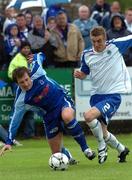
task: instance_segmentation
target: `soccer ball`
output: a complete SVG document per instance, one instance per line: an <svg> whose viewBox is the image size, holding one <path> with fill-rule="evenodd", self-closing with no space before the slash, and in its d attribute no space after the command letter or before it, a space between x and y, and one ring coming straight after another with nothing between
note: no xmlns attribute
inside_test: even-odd
<svg viewBox="0 0 132 180"><path fill-rule="evenodd" d="M66 170L68 167L69 162L68 157L64 154L60 152L57 153L53 154L52 154L49 160L49 166L54 170Z"/></svg>

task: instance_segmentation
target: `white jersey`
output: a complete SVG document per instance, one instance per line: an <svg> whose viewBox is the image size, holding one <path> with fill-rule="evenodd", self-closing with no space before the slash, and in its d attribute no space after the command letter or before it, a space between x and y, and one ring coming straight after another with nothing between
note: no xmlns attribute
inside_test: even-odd
<svg viewBox="0 0 132 180"><path fill-rule="evenodd" d="M94 49L89 50L85 50L82 55L82 60L81 71L85 73L85 74L89 74L92 81L92 89L91 94L106 94L121 93L119 94L127 93L131 92L131 81L122 55L129 47L132 47L132 35L129 35L129 36L121 38L115 39L107 43L104 51L99 53L94 51Z"/></svg>

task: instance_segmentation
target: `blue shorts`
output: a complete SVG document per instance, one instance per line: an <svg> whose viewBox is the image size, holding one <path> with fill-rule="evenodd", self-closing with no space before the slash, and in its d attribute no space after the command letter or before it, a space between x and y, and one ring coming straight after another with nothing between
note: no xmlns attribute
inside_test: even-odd
<svg viewBox="0 0 132 180"><path fill-rule="evenodd" d="M61 116L61 111L62 113L63 108L70 107L72 107L74 110L74 104L71 98L67 97L64 97L59 105L54 109L52 111L48 113L44 116L44 122L45 132L48 139L50 139L56 136L59 132L63 132L64 128L64 123Z"/></svg>
<svg viewBox="0 0 132 180"><path fill-rule="evenodd" d="M120 94L107 94L99 95L98 94L91 96L90 103L91 107L93 107L93 106L97 108L101 113L102 117L99 118L100 121L100 119L106 124L108 124L108 122L117 110L119 107L121 102L121 98Z"/></svg>

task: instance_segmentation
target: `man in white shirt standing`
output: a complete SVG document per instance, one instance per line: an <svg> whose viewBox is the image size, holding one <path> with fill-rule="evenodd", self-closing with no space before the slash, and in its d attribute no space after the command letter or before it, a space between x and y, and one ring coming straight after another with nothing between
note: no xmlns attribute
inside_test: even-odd
<svg viewBox="0 0 132 180"><path fill-rule="evenodd" d="M107 130L107 126L110 120L113 115L117 110L121 102L121 94L127 93L131 92L131 83L129 75L126 67L124 61L122 54L128 49L126 48L132 47L132 34L126 37L115 39L107 43L106 42L106 33L103 27L99 26L91 30L90 35L91 40L93 46L91 50L85 50L82 55L81 67L80 70L76 70L74 73L74 78L84 79L88 74L91 78L92 84L91 98L90 101L91 109L86 111L84 114L84 117L87 124L96 138L98 142L98 161L100 164L104 163L107 158L107 145L109 145L117 150L119 154L118 157L120 162L126 162L126 157L129 153L129 149L119 142L114 135Z"/></svg>

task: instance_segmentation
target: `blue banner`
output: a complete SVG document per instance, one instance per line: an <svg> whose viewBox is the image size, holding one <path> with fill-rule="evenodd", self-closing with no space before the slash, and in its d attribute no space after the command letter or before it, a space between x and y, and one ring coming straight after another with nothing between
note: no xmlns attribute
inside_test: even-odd
<svg viewBox="0 0 132 180"><path fill-rule="evenodd" d="M2 80L0 80L0 88L2 88L6 86L8 84Z"/></svg>

